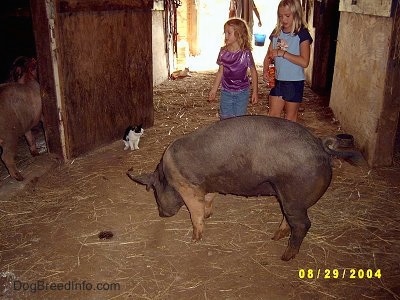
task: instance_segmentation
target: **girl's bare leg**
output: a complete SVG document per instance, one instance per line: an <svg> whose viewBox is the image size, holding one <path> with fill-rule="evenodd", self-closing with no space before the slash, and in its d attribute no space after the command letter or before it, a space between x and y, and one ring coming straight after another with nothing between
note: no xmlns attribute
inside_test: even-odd
<svg viewBox="0 0 400 300"><path fill-rule="evenodd" d="M269 114L267 115L274 117L281 117L281 114L285 106L285 102L282 98L281 96L269 96Z"/></svg>
<svg viewBox="0 0 400 300"><path fill-rule="evenodd" d="M285 106L286 116L285 118L291 121L297 122L298 111L300 104L301 103L291 102L285 102Z"/></svg>

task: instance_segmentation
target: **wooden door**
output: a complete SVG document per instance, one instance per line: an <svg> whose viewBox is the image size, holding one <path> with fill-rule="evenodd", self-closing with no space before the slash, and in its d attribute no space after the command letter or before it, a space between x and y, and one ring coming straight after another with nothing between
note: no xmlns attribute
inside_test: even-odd
<svg viewBox="0 0 400 300"><path fill-rule="evenodd" d="M154 121L152 95L152 39L151 26L153 1L138 0L134 1L122 0L107 1L99 0L85 1L67 0L31 1L36 39L38 46L39 69L44 97L44 110L47 139L54 138L54 149L49 142L49 152L57 152L67 159L73 158L103 145L122 138L125 128L129 125L142 124L146 127L152 126Z"/></svg>

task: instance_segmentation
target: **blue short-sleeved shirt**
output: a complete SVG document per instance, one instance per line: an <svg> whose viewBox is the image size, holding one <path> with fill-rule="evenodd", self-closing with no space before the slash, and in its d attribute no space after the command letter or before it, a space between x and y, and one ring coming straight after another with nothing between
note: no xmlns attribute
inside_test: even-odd
<svg viewBox="0 0 400 300"><path fill-rule="evenodd" d="M296 55L300 55L300 44L304 41L309 39L310 45L313 40L309 32L306 28L302 27L297 34L286 33L281 30L278 36L272 35L272 33L269 37L272 43L272 47L275 49L277 48L285 50L289 53ZM294 64L286 59L281 57L275 57L276 77L277 80L288 81L298 81L305 80L304 68L298 65Z"/></svg>

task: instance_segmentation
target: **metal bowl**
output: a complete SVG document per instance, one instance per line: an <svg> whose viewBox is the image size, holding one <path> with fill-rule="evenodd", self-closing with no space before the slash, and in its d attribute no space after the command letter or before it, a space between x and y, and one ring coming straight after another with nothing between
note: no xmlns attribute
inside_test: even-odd
<svg viewBox="0 0 400 300"><path fill-rule="evenodd" d="M343 133L344 134L337 134L336 137L338 141L338 146L343 148L347 148L354 147L354 139L352 135Z"/></svg>

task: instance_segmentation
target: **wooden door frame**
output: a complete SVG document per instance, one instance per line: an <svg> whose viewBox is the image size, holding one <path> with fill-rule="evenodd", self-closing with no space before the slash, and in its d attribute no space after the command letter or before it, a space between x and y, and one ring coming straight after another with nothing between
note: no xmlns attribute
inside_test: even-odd
<svg viewBox="0 0 400 300"><path fill-rule="evenodd" d="M332 85L335 59L337 35L339 24L339 4L337 0L325 0L321 1L315 1L313 11L313 25L315 29L314 52L314 56L312 70L311 89L316 92L322 95L329 95Z"/></svg>
<svg viewBox="0 0 400 300"><path fill-rule="evenodd" d="M39 75L42 98L43 118L47 147L49 152L56 155L63 160L66 159L65 148L62 143L60 128L59 111L57 107L57 97L55 77L53 66L52 52L57 50L51 50L51 36L55 34L50 31L47 13L46 1L30 0L33 28L36 43L37 60L38 58Z"/></svg>

